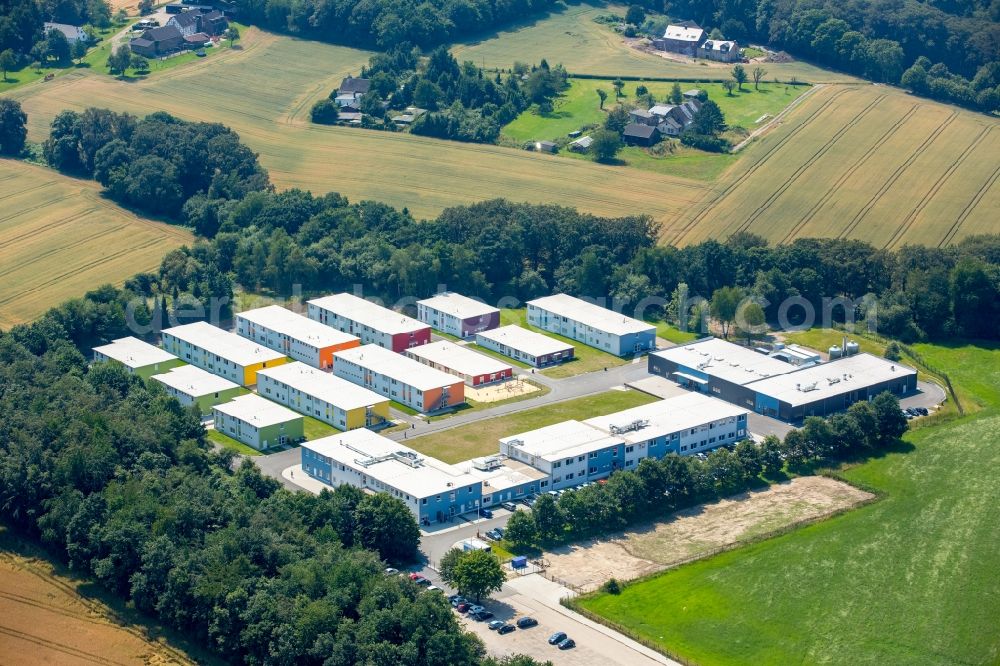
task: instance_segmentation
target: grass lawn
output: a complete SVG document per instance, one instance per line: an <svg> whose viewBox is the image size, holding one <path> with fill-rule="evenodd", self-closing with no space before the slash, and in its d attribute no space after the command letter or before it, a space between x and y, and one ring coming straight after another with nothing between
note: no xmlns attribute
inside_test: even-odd
<svg viewBox="0 0 1000 666"><path fill-rule="evenodd" d="M207 429L207 439L212 442L224 448L232 450L241 455L248 456L259 456L264 453L244 444L235 439L213 429Z"/></svg>
<svg viewBox="0 0 1000 666"><path fill-rule="evenodd" d="M310 441L342 432L333 426L310 416L304 416L304 432L306 440Z"/></svg>
<svg viewBox="0 0 1000 666"><path fill-rule="evenodd" d="M682 331L675 327L665 322L655 322L657 336L674 343L681 344L698 339L704 335L690 331Z"/></svg>
<svg viewBox="0 0 1000 666"><path fill-rule="evenodd" d="M584 419L604 415L656 401L655 397L635 390L613 391L575 399L461 426L437 433L409 440L407 444L418 451L449 463L455 463L474 457L497 453L499 438L573 419Z"/></svg>
<svg viewBox="0 0 1000 666"><path fill-rule="evenodd" d="M584 609L608 618L664 651L700 664L762 663L890 663L894 664L995 663L1000 659L1000 576L1000 523L995 518L998 487L996 471L1000 457L1000 346L920 346L919 352L946 372L984 407L980 414L909 432L900 450L840 472L843 479L884 493L882 500L828 521L688 565L625 588L620 596L598 595L581 600Z"/></svg>
<svg viewBox="0 0 1000 666"><path fill-rule="evenodd" d="M523 307L519 309L501 309L501 325L514 324L549 337L574 346L575 359L571 361L543 369L540 373L553 378L564 378L626 364L632 361L628 358L621 358L571 339L542 330L528 324Z"/></svg>

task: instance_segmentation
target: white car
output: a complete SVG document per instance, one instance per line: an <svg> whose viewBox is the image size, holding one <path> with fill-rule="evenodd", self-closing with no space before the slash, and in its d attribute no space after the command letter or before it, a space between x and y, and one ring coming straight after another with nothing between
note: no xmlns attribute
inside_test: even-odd
<svg viewBox="0 0 1000 666"><path fill-rule="evenodd" d="M439 587L435 585L431 585L426 588L427 591L433 591L431 590L438 591L442 591L442 588Z"/></svg>

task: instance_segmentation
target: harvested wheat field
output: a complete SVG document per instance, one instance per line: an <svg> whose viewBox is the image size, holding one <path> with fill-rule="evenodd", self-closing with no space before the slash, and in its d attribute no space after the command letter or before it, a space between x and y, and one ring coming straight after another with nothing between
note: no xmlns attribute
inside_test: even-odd
<svg viewBox="0 0 1000 666"><path fill-rule="evenodd" d="M168 251L191 241L192 235L185 229L141 218L107 201L99 194L100 186L96 183L65 177L51 170L19 162L0 160L0 328L31 320L51 307L105 283L119 284L136 273L155 269Z"/></svg>
<svg viewBox="0 0 1000 666"><path fill-rule="evenodd" d="M592 591L612 577L623 580L638 578L690 560L706 556L716 551L801 522L815 520L873 499L873 495L837 480L820 476L798 477L763 490L745 493L711 504L698 506L673 514L666 520L598 540L585 542L547 552L543 555L549 564L548 574L583 591Z"/></svg>
<svg viewBox="0 0 1000 666"><path fill-rule="evenodd" d="M995 231L1000 210L1000 120L904 94L897 90L880 86L827 86L817 91L790 113L780 126L747 149L742 159L697 207L677 225L664 228L664 241L681 244L728 236L737 231L751 231L779 243L802 237L859 238L880 247L892 248L908 242L942 247L967 235Z"/></svg>
<svg viewBox="0 0 1000 666"><path fill-rule="evenodd" d="M80 594L79 583L55 572L49 562L39 558L32 548L0 529L4 548L0 553L0 663L10 666L43 664L76 665L157 665L211 663L211 658L201 654L196 659L161 637L158 629L133 623L97 599Z"/></svg>

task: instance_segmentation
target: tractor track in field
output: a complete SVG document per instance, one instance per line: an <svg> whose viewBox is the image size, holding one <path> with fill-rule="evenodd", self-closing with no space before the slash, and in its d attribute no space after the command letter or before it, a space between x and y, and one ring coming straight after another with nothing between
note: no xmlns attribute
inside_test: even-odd
<svg viewBox="0 0 1000 666"><path fill-rule="evenodd" d="M767 162L770 157L783 147L802 130L813 122L817 116L831 108L834 101L847 92L851 88L844 88L835 92L825 104L819 106L804 118L783 137L777 140L774 145L768 148L765 153L744 172L735 178L710 201L705 202L700 212L693 217L686 225L672 235L668 244L676 245L695 227L708 215L711 210L719 204L739 186L745 183L748 178Z"/></svg>
<svg viewBox="0 0 1000 666"><path fill-rule="evenodd" d="M1000 180L1000 166L998 166L986 180L956 219L938 245L938 247L944 247L952 242L954 238L966 219L979 204L988 190Z"/></svg>
<svg viewBox="0 0 1000 666"><path fill-rule="evenodd" d="M798 233L810 223L815 216L822 208L854 173L861 167L890 139L895 136L898 131L915 113L922 104L914 104L909 110L898 119L874 145L845 170L823 195L806 213L803 217L781 240L781 244L787 243L797 237Z"/></svg>
<svg viewBox="0 0 1000 666"><path fill-rule="evenodd" d="M992 128L988 126L984 126L980 132L958 157L954 160L923 196L914 208L906 217L887 242L883 246L883 250L894 246L898 242L902 240L920 214L947 181L988 134Z"/></svg>
<svg viewBox="0 0 1000 666"><path fill-rule="evenodd" d="M30 266L52 255L72 249L82 243L88 243L96 239L119 232L127 227L127 223L122 225L88 236L84 239L69 243L70 244L52 248L40 254L32 255L29 261L22 262L16 266L12 266L0 271L0 278ZM94 211L87 211L86 214Z"/></svg>
<svg viewBox="0 0 1000 666"><path fill-rule="evenodd" d="M54 204L76 196L77 193L73 192L58 197L47 199L45 201L30 207L17 209L14 213L0 218L0 224L4 223L29 213L46 208ZM26 234L18 239L30 235Z"/></svg>
<svg viewBox="0 0 1000 666"><path fill-rule="evenodd" d="M839 129L819 148L807 159L782 183L780 187L769 195L742 223L738 225L735 233L744 232L752 226L755 221L797 181L800 176L820 159L846 134L863 120L876 106L886 98L888 94L883 94L876 97L847 123Z"/></svg>
<svg viewBox="0 0 1000 666"><path fill-rule="evenodd" d="M890 176L841 232L837 237L842 240L850 237L861 222L874 207L877 203L902 175L950 125L959 115L958 111L954 111L941 125L935 133L928 135L925 139Z"/></svg>

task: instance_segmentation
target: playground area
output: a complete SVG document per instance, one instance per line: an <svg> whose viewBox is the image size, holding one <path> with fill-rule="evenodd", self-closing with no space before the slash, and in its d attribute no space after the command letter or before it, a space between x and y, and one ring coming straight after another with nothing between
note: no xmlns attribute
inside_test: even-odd
<svg viewBox="0 0 1000 666"><path fill-rule="evenodd" d="M465 386L465 397L479 403L488 403L497 402L530 394L540 391L541 387L527 380L521 376L516 376L512 379L499 383L485 386L475 387Z"/></svg>

